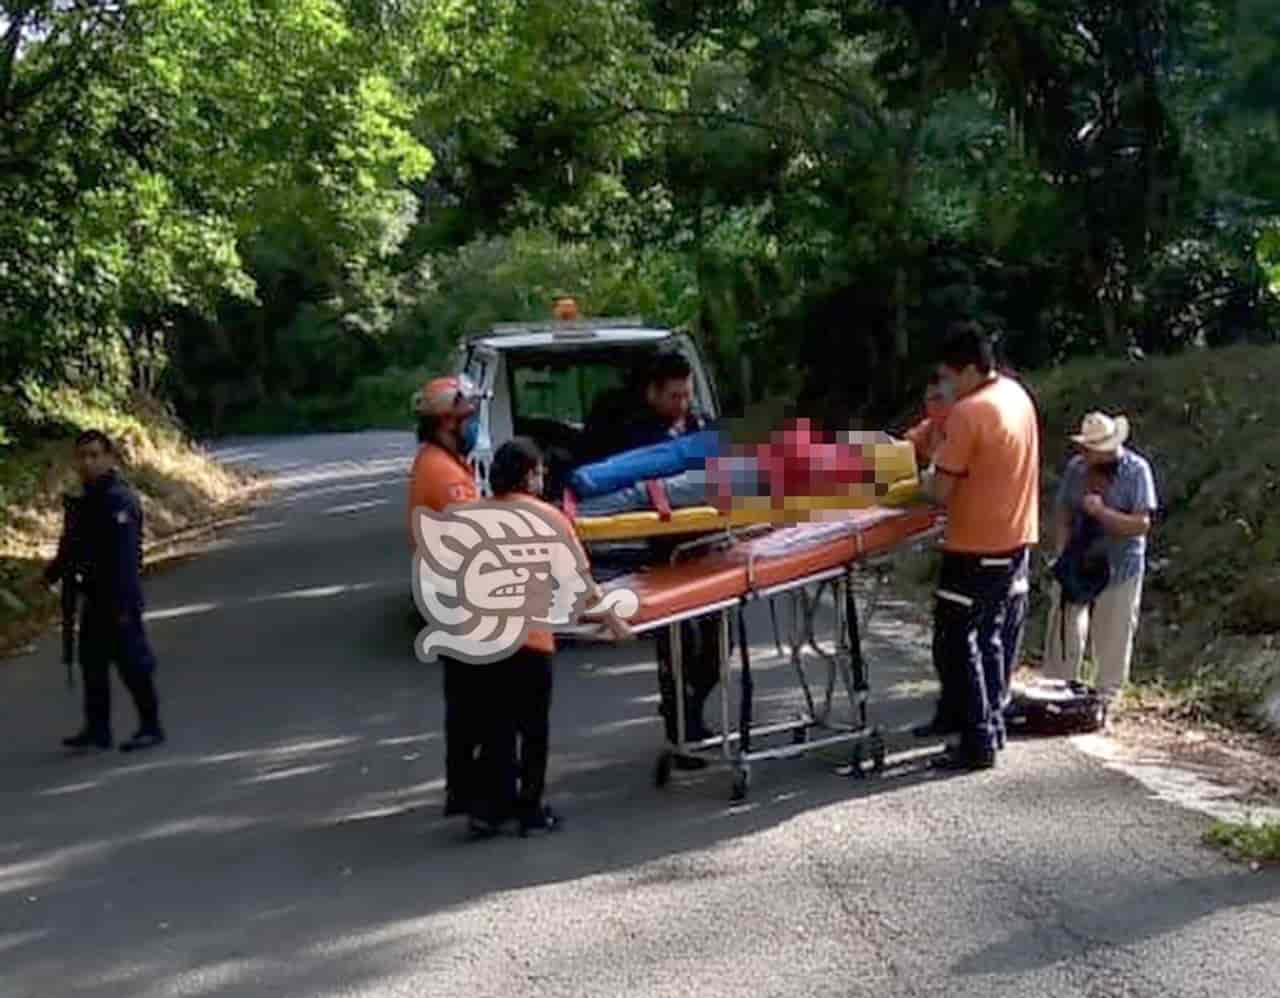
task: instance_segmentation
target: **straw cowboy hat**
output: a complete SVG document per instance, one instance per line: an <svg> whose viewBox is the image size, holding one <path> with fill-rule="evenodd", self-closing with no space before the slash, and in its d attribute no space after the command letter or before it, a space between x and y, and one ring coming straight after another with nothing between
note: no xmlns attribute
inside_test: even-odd
<svg viewBox="0 0 1280 998"><path fill-rule="evenodd" d="M1117 452L1128 438L1130 427L1127 417L1121 415L1113 418L1102 412L1090 412L1082 421L1080 433L1072 435L1071 439L1079 445L1091 450L1103 452Z"/></svg>

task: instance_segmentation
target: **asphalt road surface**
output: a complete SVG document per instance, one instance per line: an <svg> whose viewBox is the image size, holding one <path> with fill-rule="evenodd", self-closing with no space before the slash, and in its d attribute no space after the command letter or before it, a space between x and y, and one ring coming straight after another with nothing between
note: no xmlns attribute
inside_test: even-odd
<svg viewBox="0 0 1280 998"><path fill-rule="evenodd" d="M79 689L67 691L53 635L34 654L0 663L4 748L0 761L0 998L323 996L648 996L844 998L848 996L1106 998L1275 995L1280 977L1280 876L1231 864L1198 844L1207 818L1162 802L1061 739L1013 742L994 772L932 776L909 735L892 736L889 769L863 782L839 774L844 749L757 765L748 801L732 806L724 768L680 774L663 790L652 783L661 738L651 644L576 647L557 658L549 797L567 819L553 836L468 843L459 820L442 818L442 676L414 656L403 501L413 439L398 433L229 442L221 451L278 473L280 495L202 557L152 577L147 586L168 746L138 755L67 756L58 740L79 726ZM926 637L888 606L875 615L867 641L875 721L899 729L927 714L931 692ZM800 698L787 663L761 663L756 675L760 715L788 716ZM117 738L133 733L133 711L119 683L114 688ZM766 617L752 622L761 656L772 647Z"/></svg>

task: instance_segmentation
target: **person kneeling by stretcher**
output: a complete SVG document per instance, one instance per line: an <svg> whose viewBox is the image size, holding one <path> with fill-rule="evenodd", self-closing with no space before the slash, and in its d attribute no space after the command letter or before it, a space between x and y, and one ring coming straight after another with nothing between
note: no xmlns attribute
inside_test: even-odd
<svg viewBox="0 0 1280 998"><path fill-rule="evenodd" d="M483 667L488 688L501 691L483 725L469 824L474 836L496 835L504 822L513 817L519 821L522 835L532 830L552 830L561 819L543 802L549 747L549 719L556 645L553 632L530 626L523 646L508 658ZM553 506L542 500L545 472L543 457L534 441L518 436L497 450L490 472L490 484L496 500L522 503L535 507L547 522L556 526L567 542L577 546L581 564L590 566L567 518ZM601 618L616 639L624 640L635 636L627 624L609 612ZM602 595L598 585L586 574L588 606L599 604Z"/></svg>

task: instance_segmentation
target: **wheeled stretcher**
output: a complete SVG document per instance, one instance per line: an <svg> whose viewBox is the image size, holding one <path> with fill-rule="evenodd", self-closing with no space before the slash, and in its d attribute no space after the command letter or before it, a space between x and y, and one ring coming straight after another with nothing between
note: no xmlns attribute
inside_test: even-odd
<svg viewBox="0 0 1280 998"><path fill-rule="evenodd" d="M880 569L896 554L931 543L941 530L941 515L934 507L875 507L827 513L825 520L778 528L765 525L752 536L727 532L717 538L700 538L677 550L671 561L610 580L604 590L628 588L638 596L639 610L629 623L638 635L668 628L676 703L676 742L665 746L655 764L655 783L666 785L676 757L719 749L724 763L733 769L731 800L746 798L752 762L790 757L840 744L851 744L850 771L858 775L868 754L875 770L884 767L884 736L868 719L869 676L861 645L861 632L869 613L860 620L854 583L856 572ZM745 610L762 599L770 604L779 656L790 659L804 696L805 710L793 720L764 725L753 724L754 696L751 649L747 637ZM680 624L711 616L719 621L721 734L701 742L688 742ZM825 688L819 702L805 670L805 647L811 648L826 667ZM832 646L824 648L816 632L819 608L828 594L833 602ZM786 596L792 608L786 651L777 632L776 601ZM739 706L736 729L731 731L730 692L734 653L738 656ZM753 748L754 740L790 732L793 742L785 747ZM839 686L849 706L849 718L837 718L834 704ZM567 633L587 633L576 627Z"/></svg>

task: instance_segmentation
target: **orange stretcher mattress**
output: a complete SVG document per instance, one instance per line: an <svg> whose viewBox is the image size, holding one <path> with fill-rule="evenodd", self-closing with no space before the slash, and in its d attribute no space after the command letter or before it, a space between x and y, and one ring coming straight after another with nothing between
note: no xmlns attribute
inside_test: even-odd
<svg viewBox="0 0 1280 998"><path fill-rule="evenodd" d="M808 522L773 530L761 537L740 541L732 546L685 562L655 566L609 581L605 590L630 588L639 599L639 611L629 622L633 627L740 597L752 592L830 570L891 549L931 529L939 521L940 512L928 507L896 508L873 507L830 514L823 522Z"/></svg>

